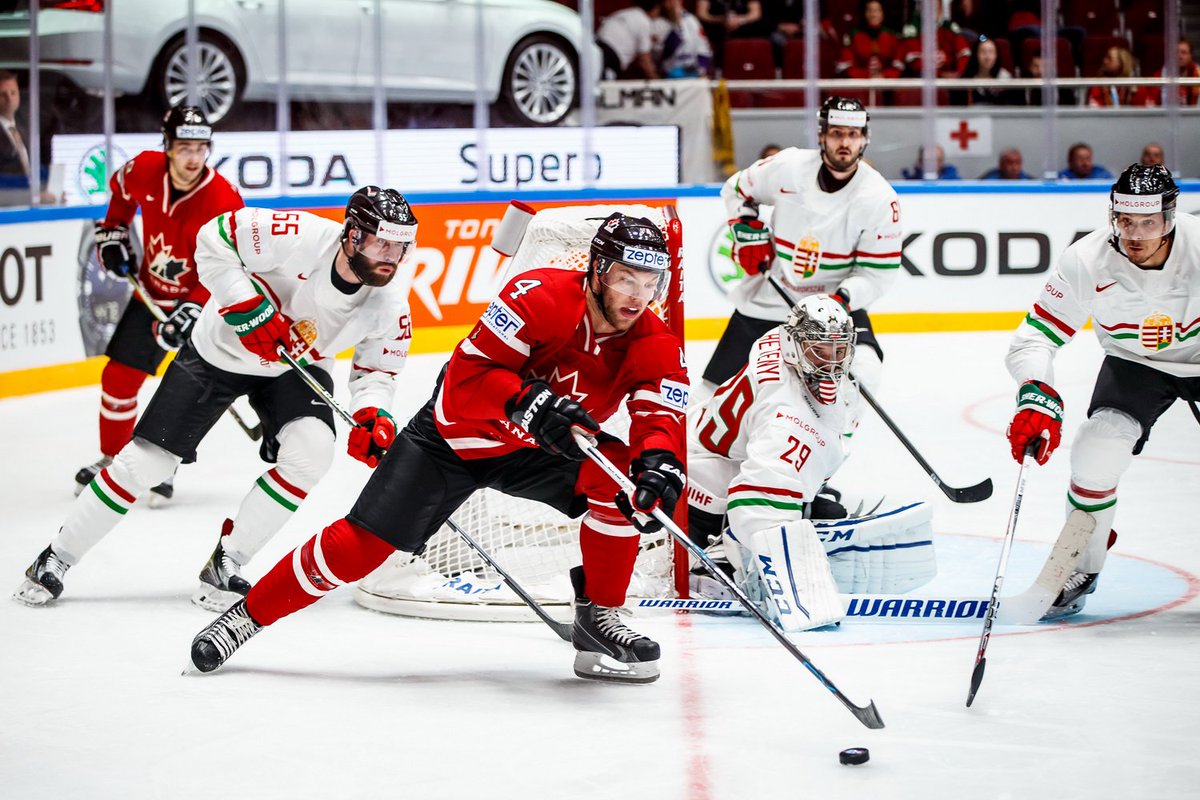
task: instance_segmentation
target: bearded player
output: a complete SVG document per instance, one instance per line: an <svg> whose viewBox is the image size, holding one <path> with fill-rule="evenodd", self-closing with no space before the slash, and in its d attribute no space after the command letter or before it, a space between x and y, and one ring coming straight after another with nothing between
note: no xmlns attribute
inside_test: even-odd
<svg viewBox="0 0 1200 800"><path fill-rule="evenodd" d="M431 399L401 432L346 518L333 523L281 561L238 603L197 635L191 649L192 662L204 673L216 669L242 644L265 627L376 569L395 549L416 553L471 494L484 486L547 504L580 521L581 566L570 571L576 594L574 631L575 673L582 678L645 683L658 678L659 644L625 626L619 616L639 548L639 532L660 529L648 515L656 506L671 514L684 486L682 454L687 381L681 343L647 307L666 287L670 257L662 232L648 220L614 213L601 223L591 243L588 273L551 268L522 272L506 284L467 338L456 347ZM598 437L601 452L632 476L637 491L629 498L580 451L572 436L573 427ZM631 416L629 446L599 432L601 426L625 400Z"/></svg>

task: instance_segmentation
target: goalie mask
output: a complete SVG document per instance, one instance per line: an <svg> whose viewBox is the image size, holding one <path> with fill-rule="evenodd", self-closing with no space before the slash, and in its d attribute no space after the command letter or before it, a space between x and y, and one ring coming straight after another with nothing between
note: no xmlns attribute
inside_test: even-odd
<svg viewBox="0 0 1200 800"><path fill-rule="evenodd" d="M611 291L650 303L660 297L668 282L670 258L664 235L654 223L643 217L632 217L614 211L600 226L591 242L588 271L589 283L593 275L598 277L600 285ZM601 309L606 308L603 298L599 297ZM619 264L629 269L614 269Z"/></svg>
<svg viewBox="0 0 1200 800"><path fill-rule="evenodd" d="M211 146L212 140L212 128L201 109L195 106L181 105L169 110L163 119L162 126L163 143L164 149L170 150L175 141L199 141Z"/></svg>
<svg viewBox="0 0 1200 800"><path fill-rule="evenodd" d="M1133 164L1125 169L1111 188L1109 207L1110 245L1136 266L1141 266L1158 254L1170 241L1174 231L1176 206L1179 190L1170 173L1164 166Z"/></svg>
<svg viewBox="0 0 1200 800"><path fill-rule="evenodd" d="M833 96L826 99L821 106L818 119L819 143L823 161L831 168L840 171L851 170L864 155L869 143L869 115L864 105L857 99L837 96ZM837 137L840 145L834 145L831 152L829 132L831 128L848 129L858 129L861 133L861 137L855 137L843 130L837 131L845 137ZM855 154L853 138L857 138L862 142ZM847 151L839 153L839 149Z"/></svg>
<svg viewBox="0 0 1200 800"><path fill-rule="evenodd" d="M417 228L417 220L405 198L397 190L365 185L351 196L346 207L343 246L349 243L351 250L347 254L351 271L365 284L371 286L384 286L390 281L415 244Z"/></svg>
<svg viewBox="0 0 1200 800"><path fill-rule="evenodd" d="M846 375L853 358L857 336L853 320L841 304L828 296L812 296L794 306L784 324L786 344L784 351L785 361L797 372L816 398L823 404L836 403L839 384Z"/></svg>

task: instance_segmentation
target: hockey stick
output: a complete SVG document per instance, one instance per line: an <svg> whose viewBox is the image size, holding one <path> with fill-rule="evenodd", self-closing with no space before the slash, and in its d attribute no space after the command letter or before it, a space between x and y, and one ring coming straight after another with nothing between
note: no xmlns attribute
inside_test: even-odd
<svg viewBox="0 0 1200 800"><path fill-rule="evenodd" d="M987 478L975 485L964 487L956 487L946 484L894 422L884 411L866 387L859 383L858 387L863 397L885 424L914 458L932 480L952 502L967 503L979 502L990 497L994 491L991 479ZM767 281L791 308L797 303L791 296L772 276L768 275Z"/></svg>
<svg viewBox="0 0 1200 800"><path fill-rule="evenodd" d="M1095 527L1095 518L1080 509L1075 509L1069 516L1037 578L1029 589L1019 595L1004 599L998 621L1002 624L1018 624L1023 625L1036 623L1052 606L1088 545Z"/></svg>
<svg viewBox="0 0 1200 800"><path fill-rule="evenodd" d="M884 724L873 702L864 707L857 706L845 696L827 676L786 637L758 606L753 603L729 576L716 565L705 551L688 537L661 508L655 507L650 513L671 535L704 565L716 580L724 585L747 611L794 657L802 664L868 729L883 729ZM575 441L584 453L606 473L631 498L635 491L634 485L580 430L573 430Z"/></svg>
<svg viewBox="0 0 1200 800"><path fill-rule="evenodd" d="M169 320L164 311L151 299L138 279L131 274L126 274L125 277L132 287L134 292L159 324L164 324ZM248 425L236 410L230 406L228 411L245 434L254 441L262 439L262 427L261 422L253 426Z"/></svg>
<svg viewBox="0 0 1200 800"><path fill-rule="evenodd" d="M1034 460L1039 440L1029 442L1025 449L1020 467L1017 485L994 582L984 621L966 702L967 707L971 706L980 687L986 666L986 651L990 638L991 630L996 618L999 594L1003 583L1025 489L1028 468Z"/></svg>

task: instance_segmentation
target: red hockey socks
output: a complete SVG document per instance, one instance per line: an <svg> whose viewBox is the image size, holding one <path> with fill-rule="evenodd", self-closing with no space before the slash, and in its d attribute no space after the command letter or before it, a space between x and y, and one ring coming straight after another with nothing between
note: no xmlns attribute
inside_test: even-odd
<svg viewBox="0 0 1200 800"><path fill-rule="evenodd" d="M639 550L639 537L635 528L619 515L621 526L598 520L590 513L581 521L580 540L586 584L585 591L589 599L599 606L618 607L624 604L633 569ZM626 528L631 535L612 535L598 531L597 527L609 528L609 526Z"/></svg>
<svg viewBox="0 0 1200 800"><path fill-rule="evenodd" d="M253 619L262 626L269 625L283 617L310 605L337 587L360 579L380 565L395 550L393 546L362 528L342 519L327 527L281 560L259 581L253 586L247 597L247 609Z"/></svg>
<svg viewBox="0 0 1200 800"><path fill-rule="evenodd" d="M149 376L143 372L110 359L102 371L101 382L102 395L99 417L100 447L102 454L113 458L130 440L137 420L137 395L142 385Z"/></svg>

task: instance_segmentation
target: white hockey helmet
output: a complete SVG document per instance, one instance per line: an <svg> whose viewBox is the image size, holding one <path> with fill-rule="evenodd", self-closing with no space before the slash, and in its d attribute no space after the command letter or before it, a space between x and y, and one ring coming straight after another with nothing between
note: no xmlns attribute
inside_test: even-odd
<svg viewBox="0 0 1200 800"><path fill-rule="evenodd" d="M783 325L787 340L784 347L785 360L810 384L826 381L836 384L845 376L853 359L857 336L854 323L845 308L833 298L823 295L815 295L804 300L793 307Z"/></svg>

